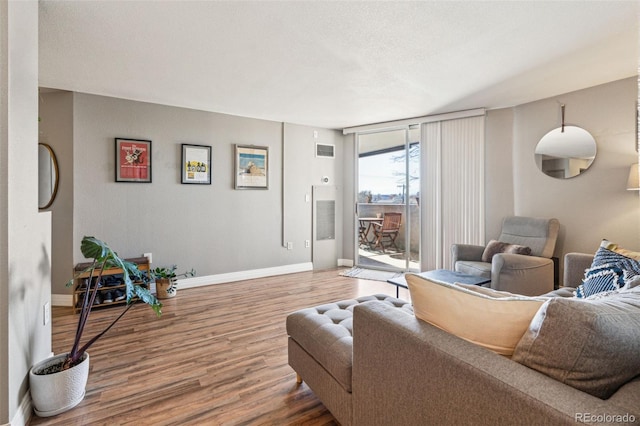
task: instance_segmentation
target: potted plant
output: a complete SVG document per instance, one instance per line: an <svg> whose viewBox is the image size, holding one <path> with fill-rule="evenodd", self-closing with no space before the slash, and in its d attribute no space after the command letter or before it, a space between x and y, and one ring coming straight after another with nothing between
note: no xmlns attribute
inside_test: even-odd
<svg viewBox="0 0 640 426"><path fill-rule="evenodd" d="M151 276L155 279L156 287L156 294L159 299L165 299L174 297L177 293L177 285L176 278L182 276L186 277L195 275L195 271L192 269L183 273L176 274L177 265L173 265L170 267L158 267L151 270Z"/></svg>
<svg viewBox="0 0 640 426"><path fill-rule="evenodd" d="M87 349L112 328L115 323L133 306L136 298L149 305L160 317L162 305L154 295L144 286L133 281L148 283L149 278L139 270L136 264L122 259L104 242L94 237L84 236L81 245L81 251L86 258L93 259L90 266L79 273L89 273L89 285L82 298L77 327L72 347L69 352L57 355L35 364L30 370L30 389L33 406L37 415L43 417L53 416L73 408L84 398L89 369L89 356ZM121 268L125 285L126 301L124 308L106 328L82 344L81 340L102 281L104 271L110 268ZM68 282L67 286L73 285L73 279Z"/></svg>

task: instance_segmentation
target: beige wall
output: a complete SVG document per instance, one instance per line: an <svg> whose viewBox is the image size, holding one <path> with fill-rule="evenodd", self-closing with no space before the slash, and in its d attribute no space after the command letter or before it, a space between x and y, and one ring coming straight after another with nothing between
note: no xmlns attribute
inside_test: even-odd
<svg viewBox="0 0 640 426"><path fill-rule="evenodd" d="M322 178L326 176L329 180L329 185L337 185L336 202L336 228L335 251L342 256L343 235L341 231L343 224L343 182L344 170L342 166L344 154L343 134L332 130L311 128L306 126L284 123L284 167L283 172L284 186L283 190L284 204L284 242L293 242L294 250L304 250L305 254L311 255L311 249L304 249L304 240L312 240L312 204L313 200L312 189L313 185L324 185ZM315 158L316 143L335 145L335 158ZM312 250L322 250L326 244L312 246ZM317 131L317 138L313 134Z"/></svg>
<svg viewBox="0 0 640 426"><path fill-rule="evenodd" d="M73 199L73 143L73 93L67 92L54 92L52 93L41 93L39 97L39 141L50 145L55 153L59 167L59 185L56 197L49 209L52 215L52 289L63 289L65 284L71 277L73 261L73 211L74 204ZM53 291L53 305L59 304L56 300L56 291Z"/></svg>
<svg viewBox="0 0 640 426"><path fill-rule="evenodd" d="M311 203L304 200L325 175L337 182L342 181L342 135L336 131L85 94L53 93L42 96L42 123L61 123L59 129L46 128L46 137L64 159L60 174L71 178L62 184L60 197L51 208L54 216L54 244L64 254L54 257L54 271L61 271L53 283L54 301L64 304L73 289L63 287L74 264L84 260L79 250L79 242L84 235L92 235L105 240L124 257L133 257L152 252L154 266L177 264L180 270L195 268L199 277L300 264L311 262L311 248L305 247L305 240L311 240ZM114 140L117 136L152 140L152 183L118 183L114 181ZM251 144L269 147L269 190L234 190L234 144ZM181 143L212 145L212 185L186 185L180 183ZM315 141L336 145L336 158L332 160L315 157ZM286 242L293 242L293 250L286 250ZM342 248L341 235L336 241L337 247ZM342 227L342 213L340 209L338 226ZM72 129L72 138L67 138L69 125Z"/></svg>
<svg viewBox="0 0 640 426"><path fill-rule="evenodd" d="M503 217L514 215L514 200L513 159L513 121L514 117L513 108L487 111L485 131L485 235L487 240L494 239L499 235Z"/></svg>
<svg viewBox="0 0 640 426"><path fill-rule="evenodd" d="M344 209L343 224L342 231L343 229L343 259L348 262L356 260L355 248L356 240L356 235L355 220L356 216L355 207L355 170L354 165L356 161L356 138L354 133L343 136L344 152L344 157L342 162L342 166L344 170L342 185L344 187L343 196Z"/></svg>
<svg viewBox="0 0 640 426"><path fill-rule="evenodd" d="M50 302L51 274L50 225L51 217L49 213L39 213L37 202L38 187L33 165L38 162L38 101L37 97L38 75L38 2L13 2L0 2L0 86L2 90L0 116L0 265L0 424L20 424L24 422L28 405L28 371L32 364L48 356L51 350L51 323L43 324L43 305Z"/></svg>
<svg viewBox="0 0 640 426"><path fill-rule="evenodd" d="M575 251L593 253L602 238L608 238L630 248L640 250L640 200L638 192L628 192L625 188L629 167L638 158L635 148L635 112L637 97L637 78L623 80L514 107L487 111L485 133L485 233L487 240L498 237L503 217L511 215L557 217L561 224L561 233L555 255L562 259L565 253ZM534 150L538 140L551 129L560 125L560 103L566 104L566 123L584 127L594 135L598 148L597 157L592 167L583 175L567 180L557 180L542 174L535 165ZM348 259L354 259L353 199L354 175L348 171L345 175L345 208L343 252ZM344 169L352 168L354 147L353 135L346 135ZM430 236L422 235L423 243Z"/></svg>
<svg viewBox="0 0 640 426"><path fill-rule="evenodd" d="M619 81L519 106L514 109L513 144L513 167L514 213L520 215L558 218L561 225L561 233L555 255L562 258L565 253L574 251L592 253L596 250L602 238L607 238L631 249L640 250L640 199L637 191L626 191L626 182L630 165L638 160L638 154L635 150L636 137L635 114L638 97L636 77ZM538 140L550 130L560 125L560 104L566 104L566 123L583 127L594 136L597 146L597 156L591 167L583 174L574 178L563 180L555 179L541 173L536 166L533 153Z"/></svg>

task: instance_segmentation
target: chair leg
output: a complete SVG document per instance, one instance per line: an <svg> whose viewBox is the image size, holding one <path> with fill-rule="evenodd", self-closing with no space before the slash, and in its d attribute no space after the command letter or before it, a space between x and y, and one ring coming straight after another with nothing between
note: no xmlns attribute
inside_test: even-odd
<svg viewBox="0 0 640 426"><path fill-rule="evenodd" d="M396 239L398 234L397 233L395 234L391 234L389 235L390 241L390 245L392 245L396 251L400 251L395 242L395 238Z"/></svg>
<svg viewBox="0 0 640 426"><path fill-rule="evenodd" d="M380 237L379 238L379 244L381 248L383 253L386 253L386 249L392 245L397 248L394 243L392 239L391 234L385 233L381 233ZM386 241L387 245L385 247L385 243Z"/></svg>
<svg viewBox="0 0 640 426"><path fill-rule="evenodd" d="M382 239L383 235L381 234L376 234L376 238L373 244L373 249L380 247L384 253L384 246L382 243Z"/></svg>
<svg viewBox="0 0 640 426"><path fill-rule="evenodd" d="M366 242L366 238L365 229L361 227L359 229L359 243L361 244L365 244Z"/></svg>

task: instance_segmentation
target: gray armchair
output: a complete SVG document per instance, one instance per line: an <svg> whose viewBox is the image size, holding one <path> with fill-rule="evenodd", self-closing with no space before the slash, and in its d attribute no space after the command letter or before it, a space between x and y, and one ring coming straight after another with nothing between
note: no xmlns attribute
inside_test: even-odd
<svg viewBox="0 0 640 426"><path fill-rule="evenodd" d="M504 218L502 228L498 241L530 247L531 255L500 253L494 255L490 264L481 260L486 247L464 244L454 244L451 248L452 264L455 271L471 275L486 277L491 279L490 288L530 296L542 295L554 289L554 264L552 259L559 230L559 223L557 219L533 218L516 216Z"/></svg>

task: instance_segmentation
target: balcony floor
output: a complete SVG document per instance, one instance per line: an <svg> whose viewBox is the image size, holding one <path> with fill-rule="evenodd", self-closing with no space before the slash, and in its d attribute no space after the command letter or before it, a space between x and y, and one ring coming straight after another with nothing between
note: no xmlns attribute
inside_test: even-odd
<svg viewBox="0 0 640 426"><path fill-rule="evenodd" d="M380 250L373 250L367 247L362 246L359 248L358 259L358 265L364 267L368 267L384 269L401 270L406 270L406 264L404 252L398 252L390 250L384 253ZM410 255L409 270L419 271L420 269L418 253L412 252Z"/></svg>

